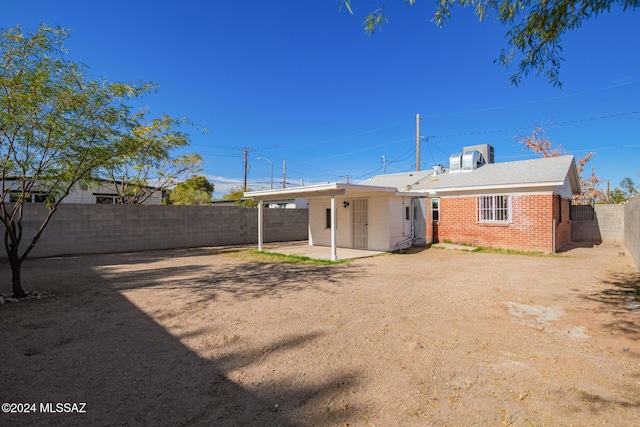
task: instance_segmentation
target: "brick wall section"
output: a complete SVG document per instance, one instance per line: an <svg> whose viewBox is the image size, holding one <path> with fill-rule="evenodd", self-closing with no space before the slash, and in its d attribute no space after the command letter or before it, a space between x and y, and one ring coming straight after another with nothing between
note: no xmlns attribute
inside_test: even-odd
<svg viewBox="0 0 640 427"><path fill-rule="evenodd" d="M640 269L640 194L631 198L624 206L624 242L626 247L635 261L637 267Z"/></svg>
<svg viewBox="0 0 640 427"><path fill-rule="evenodd" d="M476 205L476 197L440 197L440 220L435 229L439 241L447 240L456 243L463 243L481 246L528 251L536 251L551 252L553 248L553 238L552 231L554 215L558 215L554 208L554 195L550 194L528 195L521 195L513 194L512 199L512 223L507 225L497 224L481 224L477 222ZM561 236L557 240L562 243L570 239L569 205L562 204L562 223L557 230Z"/></svg>
<svg viewBox="0 0 640 427"><path fill-rule="evenodd" d="M257 243L257 209L228 206L205 207L197 206L152 206L61 204L31 254L36 257L74 254L120 252ZM265 242L306 240L308 236L308 209L265 209L264 216ZM23 248L29 242L46 214L46 206L33 204L25 206L23 224L24 229Z"/></svg>
<svg viewBox="0 0 640 427"><path fill-rule="evenodd" d="M554 207L553 218L557 220L556 227L556 251L561 249L572 241L572 223L570 220L570 212L571 200L565 199L558 195L554 195ZM558 216L558 211L562 212Z"/></svg>

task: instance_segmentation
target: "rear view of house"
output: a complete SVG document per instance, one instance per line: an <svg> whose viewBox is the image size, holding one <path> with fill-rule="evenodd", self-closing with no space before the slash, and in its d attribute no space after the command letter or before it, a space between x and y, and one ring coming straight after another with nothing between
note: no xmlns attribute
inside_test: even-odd
<svg viewBox="0 0 640 427"><path fill-rule="evenodd" d="M253 191L245 194L261 202L284 197L303 197L309 200L309 244L319 246L337 247L386 251L393 251L415 245L426 245L440 241L531 251L555 252L571 241L571 225L569 214L572 195L579 194L579 180L573 156L566 156L511 162L493 163L493 147L486 145L465 147L461 152L451 156L448 168L439 166L432 171L419 171L397 174L378 175L358 184L332 183L278 190Z"/></svg>
<svg viewBox="0 0 640 427"><path fill-rule="evenodd" d="M554 252L571 242L571 224L569 216L572 196L580 192L578 176L573 156L559 157L500 163L486 163L474 160L467 163L462 159L460 168L451 167L446 173L437 173L417 186L415 190L424 190L430 196L433 212L433 232L435 241L447 241L492 247L532 251ZM464 151L463 155L473 156L470 151ZM483 155L474 151L477 159Z"/></svg>

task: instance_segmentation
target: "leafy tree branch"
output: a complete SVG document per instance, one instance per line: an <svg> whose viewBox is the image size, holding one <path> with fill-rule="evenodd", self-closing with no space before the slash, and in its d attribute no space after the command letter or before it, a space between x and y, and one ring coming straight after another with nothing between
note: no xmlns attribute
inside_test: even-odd
<svg viewBox="0 0 640 427"><path fill-rule="evenodd" d="M447 24L454 8L470 8L481 22L491 18L508 28L506 36L508 47L502 50L495 62L502 66L510 66L515 60L519 61L517 71L510 78L512 84L517 84L526 76L532 73L545 76L548 81L555 86L561 86L560 70L563 59L561 55L563 50L562 37L569 31L580 28L583 23L617 7L624 11L637 9L640 5L640 0L452 0L435 0L436 10L430 21L441 28ZM372 35L389 22L384 12L387 1L364 17L363 26L366 34ZM346 7L350 14L355 14L351 0L343 0L342 4ZM406 5L414 5L417 0L403 0Z"/></svg>

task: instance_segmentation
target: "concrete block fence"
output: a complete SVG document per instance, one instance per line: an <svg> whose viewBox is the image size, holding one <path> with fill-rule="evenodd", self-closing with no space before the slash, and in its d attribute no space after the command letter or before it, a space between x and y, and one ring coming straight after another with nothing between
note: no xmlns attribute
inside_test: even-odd
<svg viewBox="0 0 640 427"><path fill-rule="evenodd" d="M572 242L618 242L622 243L624 239L625 219L625 205L596 204L593 208L594 213L592 218L574 218L572 221Z"/></svg>
<svg viewBox="0 0 640 427"><path fill-rule="evenodd" d="M637 267L640 269L640 195L632 197L625 205L624 214L624 241L626 247L635 261Z"/></svg>
<svg viewBox="0 0 640 427"><path fill-rule="evenodd" d="M30 256L39 257L76 254L120 252L257 243L257 209L234 206L174 206L62 204L55 213ZM265 242L306 240L308 236L308 209L265 209L264 216ZM24 206L22 248L28 244L47 213L46 207L38 204ZM7 257L3 252L0 257Z"/></svg>
<svg viewBox="0 0 640 427"><path fill-rule="evenodd" d="M637 267L640 269L640 195L632 197L626 204L608 205L595 204L593 211L594 213L592 218L586 218L574 219L572 222L572 241L577 242L592 242L596 243L607 242L616 242L623 243L633 258Z"/></svg>

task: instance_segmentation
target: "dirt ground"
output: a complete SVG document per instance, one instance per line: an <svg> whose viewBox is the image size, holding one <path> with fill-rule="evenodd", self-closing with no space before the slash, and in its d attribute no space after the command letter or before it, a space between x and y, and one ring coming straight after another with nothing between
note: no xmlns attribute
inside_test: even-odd
<svg viewBox="0 0 640 427"><path fill-rule="evenodd" d="M430 249L356 260L344 265L312 266L248 262L235 256L235 248L211 248L28 260L24 268L24 288L54 293L55 298L0 304L0 401L36 405L35 413L0 413L0 425L86 425L355 426L640 426L640 276L624 248L613 244L571 249L559 256L543 257ZM50 413L45 403L86 403L83 413ZM7 264L0 265L2 292L9 293Z"/></svg>

